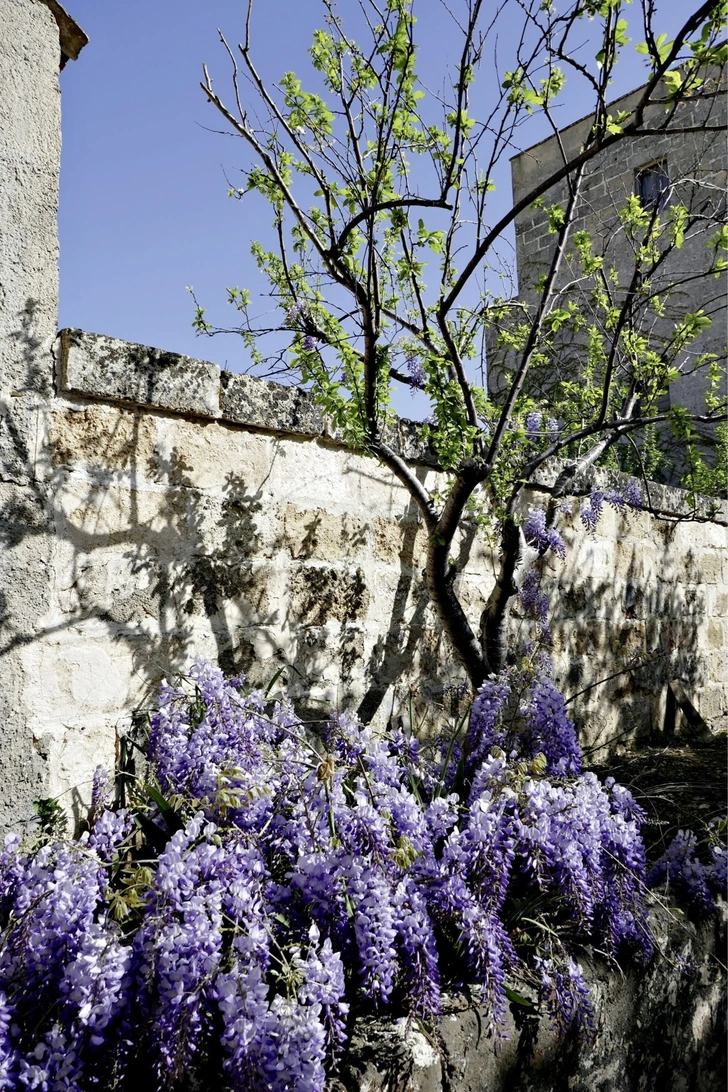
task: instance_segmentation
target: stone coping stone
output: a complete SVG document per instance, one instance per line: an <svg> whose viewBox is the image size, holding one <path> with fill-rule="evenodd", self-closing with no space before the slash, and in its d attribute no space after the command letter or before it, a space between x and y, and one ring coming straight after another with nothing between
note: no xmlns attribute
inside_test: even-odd
<svg viewBox="0 0 728 1092"><path fill-rule="evenodd" d="M684 1092L718 1092L726 1087L725 1021L726 1017L725 984L726 904L719 900L714 918L693 924L683 913L648 896L649 923L655 942L655 956L644 967L626 958L609 964L595 952L583 949L578 958L594 1012L593 1042L573 1035L563 1042L545 1012L534 1012L512 1003L505 1014L505 1037L498 1043L491 1032L492 1008L475 997L475 991L443 997L443 1018L438 1034L427 1032L415 1018L360 1015L355 1018L338 1073L327 1083L327 1092L485 1092ZM531 1002L537 1000L533 980L519 980L517 971L511 971L514 987Z"/></svg>
<svg viewBox="0 0 728 1092"><path fill-rule="evenodd" d="M221 372L222 419L240 425L312 437L322 437L346 447L340 433L326 416L310 392L293 386L283 385L245 374ZM408 461L437 467L437 457L431 446L423 444L419 438L421 423L397 417L385 426L383 439L397 455Z"/></svg>
<svg viewBox="0 0 728 1092"><path fill-rule="evenodd" d="M296 387L278 384L248 375L221 372L221 415L223 420L238 424L309 436L319 436L324 433L326 424L323 412L308 392Z"/></svg>
<svg viewBox="0 0 728 1092"><path fill-rule="evenodd" d="M61 383L64 391L117 401L125 402L216 419L220 416L220 370L215 364L149 347L75 329L66 329L61 332Z"/></svg>
<svg viewBox="0 0 728 1092"><path fill-rule="evenodd" d="M240 426L311 438L320 437L344 446L341 437L308 391L249 375L222 371L213 363L77 329L60 330L60 383L62 392L209 418ZM421 423L396 417L385 429L385 441L395 453L407 461L437 467L435 451L419 439Z"/></svg>

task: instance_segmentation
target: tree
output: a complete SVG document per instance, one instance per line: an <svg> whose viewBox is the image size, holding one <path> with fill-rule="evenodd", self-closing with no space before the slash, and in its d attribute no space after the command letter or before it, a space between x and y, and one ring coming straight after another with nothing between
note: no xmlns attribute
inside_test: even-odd
<svg viewBox="0 0 728 1092"><path fill-rule="evenodd" d="M630 271L611 266L605 239L580 228L585 180L596 157L627 142L658 134L718 133L715 111L727 51L721 36L724 4L708 0L687 17L671 42L657 30L652 0L641 3L641 51L648 64L648 80L627 112L609 112L610 80L629 39L621 0L571 0L562 10L547 2L504 0L495 11L480 0L466 0L450 13L460 55L441 92L429 92L417 71L417 42L412 0L360 0L361 46L348 35L331 1L324 0L325 28L316 32L310 52L318 90L308 91L292 72L268 87L252 60L250 0L244 41L235 51L221 34L232 68L234 106L220 98L205 67L202 89L251 154L243 185L232 196L258 191L270 204L277 246L252 248L283 318L262 327L251 316L251 293L231 287L230 301L241 313L240 331L256 365L277 367L311 389L351 446L367 452L389 468L414 498L429 533L426 584L438 617L475 687L506 665L508 612L532 560L561 543L554 526L562 499L578 476L593 464L649 470L649 450L669 424L687 444L694 481L705 483L712 473L699 454L695 428L725 420L717 358L689 350L711 318L702 309L668 321L666 305L679 286L671 263L687 237L706 237L701 278L726 269L721 201L671 186L667 201L628 195L618 221L632 259ZM525 122L541 124L540 132L559 133L554 108L567 80L578 83L592 98L584 140L512 207L490 223L494 177ZM448 484L435 496L385 441L392 389L397 385L425 390L433 413L422 432L434 447ZM540 202L554 239L547 268L522 299L514 302L493 287L504 240L518 213ZM499 572L476 633L456 594L452 544L464 519L476 518L497 541ZM686 367L709 373L706 412L697 416L664 404L671 385ZM524 519L522 494L546 462L563 459L546 511ZM514 59L502 71L496 45L506 26L514 42ZM498 382L486 378L487 358L508 351ZM497 75L475 114L478 81L489 73ZM214 332L198 305L195 324L200 332ZM560 184L565 199L545 204ZM246 104L251 92L260 115ZM578 48L587 31L591 48Z"/></svg>

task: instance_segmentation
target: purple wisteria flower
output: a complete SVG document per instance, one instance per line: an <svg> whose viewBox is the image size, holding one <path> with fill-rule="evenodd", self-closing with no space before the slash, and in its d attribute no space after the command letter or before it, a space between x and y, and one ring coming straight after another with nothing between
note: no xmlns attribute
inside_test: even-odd
<svg viewBox="0 0 728 1092"><path fill-rule="evenodd" d="M417 355L413 353L408 353L405 359L405 365L411 381L412 395L417 390L424 389L427 380L427 376L424 368L420 360Z"/></svg>
<svg viewBox="0 0 728 1092"><path fill-rule="evenodd" d="M593 491L590 496L581 503L579 510L579 516L582 523L587 531L594 533L602 514L604 499L604 494L599 491Z"/></svg>
<svg viewBox="0 0 728 1092"><path fill-rule="evenodd" d="M532 754L543 753L546 758L548 772L556 776L577 776L581 771L581 754L573 722L568 717L563 696L550 679L542 679L533 686L523 708L523 713L528 739L527 745Z"/></svg>
<svg viewBox="0 0 728 1092"><path fill-rule="evenodd" d="M107 780L100 772L91 828L76 841L25 846L10 836L0 856L0 1088L76 1089L132 1086L139 1072L160 1092L194 1076L226 1090L324 1092L327 1070L346 1044L351 1003L369 1011L393 1004L434 1027L441 1015L441 989L465 981L478 985L497 1035L505 1022L508 978L529 962L540 978L542 1006L561 1031L590 1028L587 991L567 940L554 941L565 922L571 939L615 953L625 947L648 953L649 940L642 901L644 854L638 830L643 815L627 791L581 772L577 737L544 660L532 657L530 666L487 679L476 695L465 740L449 730L431 747L399 731L379 732L345 712L331 716L320 739L309 735L288 702L270 702L205 662L194 664L185 683L162 686L149 740L147 780L132 808L103 807ZM509 931L514 898L536 901L548 943L532 950ZM715 851L707 883L725 882L725 854Z"/></svg>
<svg viewBox="0 0 728 1092"><path fill-rule="evenodd" d="M539 508L530 508L527 516L523 524L523 531L526 541L537 548L542 555L550 548L562 559L566 556L566 548L563 539L557 530L552 526L547 526L547 519L546 512Z"/></svg>
<svg viewBox="0 0 728 1092"><path fill-rule="evenodd" d="M471 714L466 747L470 766L474 767L485 759L495 747L504 747L507 733L500 721L500 713L511 691L510 684L505 680L494 677L485 681L479 690L474 702Z"/></svg>
<svg viewBox="0 0 728 1092"><path fill-rule="evenodd" d="M638 483L635 479L630 479L622 490L622 495L628 507L638 511L642 509L642 497L640 487Z"/></svg>
<svg viewBox="0 0 728 1092"><path fill-rule="evenodd" d="M526 416L525 422L526 436L527 441L533 443L539 438L543 416L542 412L529 412Z"/></svg>
<svg viewBox="0 0 728 1092"><path fill-rule="evenodd" d="M540 977L540 988L541 1000L559 1037L564 1038L570 1033L580 1031L587 1042L593 1042L595 1035L594 1015L588 991L580 968L572 958L563 952L556 954L553 944L549 958L536 957L536 964Z"/></svg>
<svg viewBox="0 0 728 1092"><path fill-rule="evenodd" d="M306 304L302 301L299 300L292 303L287 309L285 313L286 322L291 326L295 326L297 322L306 312Z"/></svg>
<svg viewBox="0 0 728 1092"><path fill-rule="evenodd" d="M697 857L697 837L693 832L680 830L663 854L647 875L647 885L654 888L664 887L672 894L685 900L691 908L699 914L709 914L714 908L714 896L728 897L728 872L726 867L728 856L724 845L710 846L710 861L706 865Z"/></svg>
<svg viewBox="0 0 728 1092"><path fill-rule="evenodd" d="M92 785L91 810L93 816L98 816L110 805L111 785L109 777L107 772L102 765L98 765L95 770Z"/></svg>
<svg viewBox="0 0 728 1092"><path fill-rule="evenodd" d="M540 576L535 568L531 568L525 575L519 593L520 601L525 613L540 623L542 627L547 627L549 604L548 597L540 589Z"/></svg>
<svg viewBox="0 0 728 1092"><path fill-rule="evenodd" d="M526 438L527 442L534 444L541 440L549 442L553 442L557 437L560 431L560 427L558 421L554 418L546 418L542 412L538 411L532 411L526 414L525 423Z"/></svg>
<svg viewBox="0 0 728 1092"><path fill-rule="evenodd" d="M618 512L623 512L625 508L640 511L642 506L642 499L639 485L636 480L630 479L621 490L611 488L604 491L595 490L581 503L579 511L580 519L586 530L593 534L602 515L605 502Z"/></svg>

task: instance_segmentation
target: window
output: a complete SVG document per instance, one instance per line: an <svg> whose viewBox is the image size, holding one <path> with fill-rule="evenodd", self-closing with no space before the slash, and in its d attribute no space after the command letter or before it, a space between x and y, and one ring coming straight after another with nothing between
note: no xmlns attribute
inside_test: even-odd
<svg viewBox="0 0 728 1092"><path fill-rule="evenodd" d="M669 178L667 170L667 162L663 160L645 166L636 171L635 178L635 193L639 197L644 209L649 210L662 208L666 203L669 190Z"/></svg>

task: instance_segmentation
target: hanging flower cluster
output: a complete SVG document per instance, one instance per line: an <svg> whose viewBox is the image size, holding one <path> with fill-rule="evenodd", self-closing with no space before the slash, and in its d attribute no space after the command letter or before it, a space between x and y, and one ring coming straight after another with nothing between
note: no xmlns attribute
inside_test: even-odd
<svg viewBox="0 0 728 1092"><path fill-rule="evenodd" d="M410 380L411 386L411 392L414 396L415 391L424 389L426 384L427 376L423 365L421 361L415 353L409 352L405 359L405 363Z"/></svg>
<svg viewBox="0 0 728 1092"><path fill-rule="evenodd" d="M552 549L562 560L566 554L566 546L559 532L552 526L547 526L547 516L545 510L538 508L530 508L523 526L523 530L526 541L535 546L541 554L545 553L548 549Z"/></svg>
<svg viewBox="0 0 728 1092"><path fill-rule="evenodd" d="M502 1025L515 976L528 983L558 1029L591 1031L590 999L574 957L578 944L595 943L612 954L628 946L647 956L650 944L641 897L644 867L639 810L627 791L582 772L576 735L550 678L515 673L487 681L477 696L466 736L426 747L402 732L380 734L344 713L331 717L321 739L309 735L287 702L270 703L207 664L197 664L187 685L163 687L148 739L148 777L127 809L108 807L109 785L102 772L95 779L89 830L77 840L41 840L28 847L9 837L0 861L0 1088L76 1089L187 1088L193 1077L201 1087L317 1092L344 1047L352 1012L387 1007L437 1026L443 984L477 983L497 1031Z"/></svg>
<svg viewBox="0 0 728 1092"><path fill-rule="evenodd" d="M558 437L560 430L559 422L555 418L547 417L540 411L532 411L526 414L525 423L526 439L528 443L535 444L543 441L550 443Z"/></svg>
<svg viewBox="0 0 728 1092"><path fill-rule="evenodd" d="M605 491L595 490L581 503L579 510L580 520L587 531L594 533L602 515L605 502L618 512L628 509L639 511L642 507L642 498L639 484L633 479L629 479L621 490L609 489Z"/></svg>
<svg viewBox="0 0 728 1092"><path fill-rule="evenodd" d="M697 857L697 837L693 832L680 830L648 874L647 880L650 887L665 887L670 893L683 899L693 911L700 915L710 914L714 909L716 895L728 899L728 851L723 843L717 841L709 847L709 860L707 865Z"/></svg>

